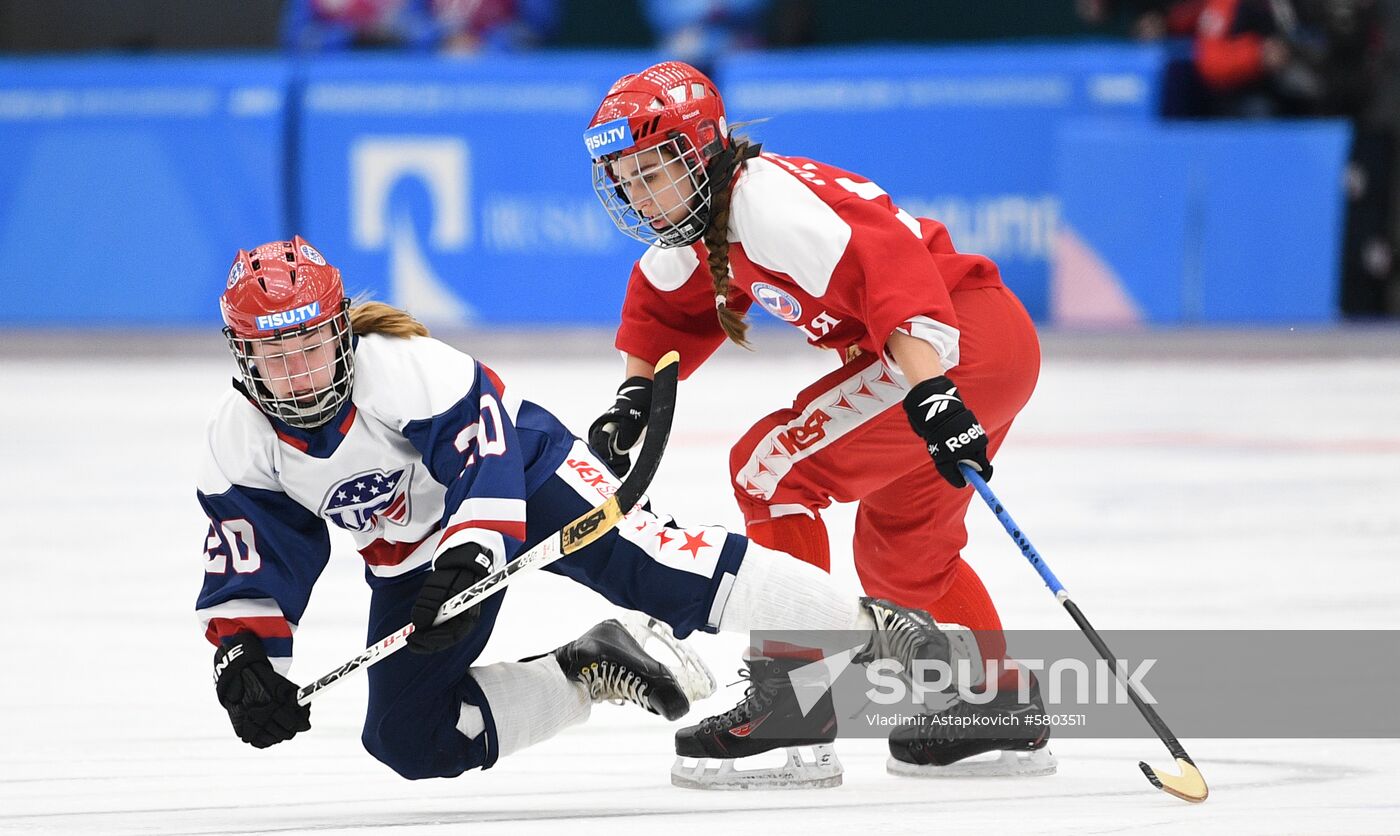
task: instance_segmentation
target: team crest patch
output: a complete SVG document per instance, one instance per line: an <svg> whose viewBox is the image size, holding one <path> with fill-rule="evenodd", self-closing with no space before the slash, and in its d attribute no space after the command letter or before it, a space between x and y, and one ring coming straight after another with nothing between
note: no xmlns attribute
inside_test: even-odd
<svg viewBox="0 0 1400 836"><path fill-rule="evenodd" d="M392 471L371 470L354 476L332 487L321 506L320 516L344 529L361 532L370 532L380 520L397 525L406 525L411 514L409 493L414 465L410 464L401 469Z"/></svg>
<svg viewBox="0 0 1400 836"><path fill-rule="evenodd" d="M787 322L796 322L801 318L802 310L800 303L790 294L779 288L766 283L753 283L752 292L755 299L763 308L776 317Z"/></svg>
<svg viewBox="0 0 1400 836"><path fill-rule="evenodd" d="M323 256L314 248L307 244L302 244L300 248L301 254L310 261L320 266L325 266L326 262Z"/></svg>
<svg viewBox="0 0 1400 836"><path fill-rule="evenodd" d="M245 274L246 269L244 264L241 260L234 263L229 272L225 288L232 289Z"/></svg>

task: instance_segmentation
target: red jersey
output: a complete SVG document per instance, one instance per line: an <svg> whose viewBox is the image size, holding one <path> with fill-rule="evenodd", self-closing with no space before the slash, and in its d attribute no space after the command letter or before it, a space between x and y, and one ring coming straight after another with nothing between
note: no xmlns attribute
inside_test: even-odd
<svg viewBox="0 0 1400 836"><path fill-rule="evenodd" d="M755 301L768 312L802 330L814 346L836 349L858 346L877 355L897 328L934 345L946 369L957 365L958 326L950 291L1001 285L999 270L987 257L957 253L943 224L911 215L897 207L882 188L858 175L807 159L765 153L748 161L732 186L730 221L731 307L745 311ZM633 267L615 345L627 354L655 363L667 350L679 350L685 377L713 353L726 338L715 314L715 300L704 243L676 248L651 247Z"/></svg>

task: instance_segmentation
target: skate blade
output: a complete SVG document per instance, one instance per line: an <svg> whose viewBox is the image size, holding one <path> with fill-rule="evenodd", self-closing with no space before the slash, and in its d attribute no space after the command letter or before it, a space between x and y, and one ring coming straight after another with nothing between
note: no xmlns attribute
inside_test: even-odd
<svg viewBox="0 0 1400 836"><path fill-rule="evenodd" d="M1031 777L1053 775L1057 770L1057 759L1046 747L1038 751L1028 752L1001 751L993 758L972 758L944 766L910 764L891 757L887 762L887 772L895 776L926 778L1005 777Z"/></svg>
<svg viewBox="0 0 1400 836"><path fill-rule="evenodd" d="M714 694L717 689L717 682L705 662L683 641L675 638L669 626L657 619L638 612L627 612L617 618L624 628L649 655L666 665L672 672L691 703L698 702ZM656 644L667 649L670 660L656 656Z"/></svg>
<svg viewBox="0 0 1400 836"><path fill-rule="evenodd" d="M687 758L678 756L671 771L671 781L674 786L688 789L711 790L767 790L810 789L836 787L842 784L843 768L831 744L820 744L809 747L790 747L786 750L787 762L780 767L739 770L734 759ZM810 748L811 752L804 755L803 748Z"/></svg>

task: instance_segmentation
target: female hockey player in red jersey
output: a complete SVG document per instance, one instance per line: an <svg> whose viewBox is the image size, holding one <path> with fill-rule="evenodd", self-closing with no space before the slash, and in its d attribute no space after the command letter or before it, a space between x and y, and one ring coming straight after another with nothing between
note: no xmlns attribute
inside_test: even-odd
<svg viewBox="0 0 1400 836"><path fill-rule="evenodd" d="M727 339L745 345L745 312L753 302L802 331L814 346L834 350L843 365L798 393L791 406L773 412L744 433L730 452L732 485L752 540L828 569L831 557L821 511L833 501L857 501L854 563L866 591L979 631L984 656L1003 657L999 615L976 573L959 555L966 542L964 516L971 497L957 466L964 461L990 479L992 458L1035 387L1039 366L1038 340L1030 318L986 257L957 253L943 224L903 212L879 186L860 176L810 159L774 155L729 132L722 99L709 78L686 64L668 61L621 79L608 91L585 133L597 194L619 229L650 247L632 269L615 346L626 355L626 377L615 402L590 428L589 443L620 474L629 468L628 451L643 430L652 364L667 350L680 350L683 376L693 371ZM978 746L946 745L901 733L891 740L894 757L919 765L966 757ZM1040 748L1048 727L1001 748Z"/></svg>
<svg viewBox="0 0 1400 836"><path fill-rule="evenodd" d="M602 502L619 485L601 462L546 409L523 399L486 365L428 336L426 329L405 312L377 303L350 306L338 270L300 237L238 252L220 301L226 337L241 373L213 415L198 484L198 499L210 522L198 610L215 650L215 690L240 738L261 749L309 729L309 707L300 705L289 672L294 632L330 552L329 525L349 532L365 562L371 593L368 633L372 643L412 621L409 649L369 669L369 703L362 742L373 755L407 778L451 776L477 768L585 719L593 701L625 699L674 720L689 704L671 673L615 622L605 622L551 653L516 663L476 664L493 626L504 592L438 626L431 623L442 603ZM808 629L862 630L868 634L865 660L951 659L950 643L923 612L841 593L821 571L714 526L682 527L639 506L617 528L548 567L624 606L666 621L680 638L695 630ZM830 744L831 711L800 711L787 678L776 669L764 679L764 710L788 736L768 736L767 747ZM828 756L788 779L839 782L840 764ZM677 779L704 783L704 767Z"/></svg>

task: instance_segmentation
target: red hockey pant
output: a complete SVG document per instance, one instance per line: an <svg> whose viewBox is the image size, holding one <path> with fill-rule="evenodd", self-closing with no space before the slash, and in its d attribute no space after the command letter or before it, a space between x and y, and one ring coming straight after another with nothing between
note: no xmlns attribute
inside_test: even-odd
<svg viewBox="0 0 1400 836"><path fill-rule="evenodd" d="M867 594L930 611L938 620L960 622L974 629L1000 630L999 621L975 573L959 556L967 540L964 516L974 492L971 488L956 490L937 474L923 441L912 431L901 403L908 387L903 378L878 357L866 353L803 390L790 407L771 413L752 427L731 450L731 472L737 500L753 533L772 519L785 529L777 545L819 564L824 545L819 512L832 502L859 502L853 546L855 566ZM995 455L1016 416L1029 399L1039 374L1040 354L1034 326L1018 300L1005 288L981 288L952 294L961 334L959 364L948 373L963 399L988 432L990 455Z"/></svg>

